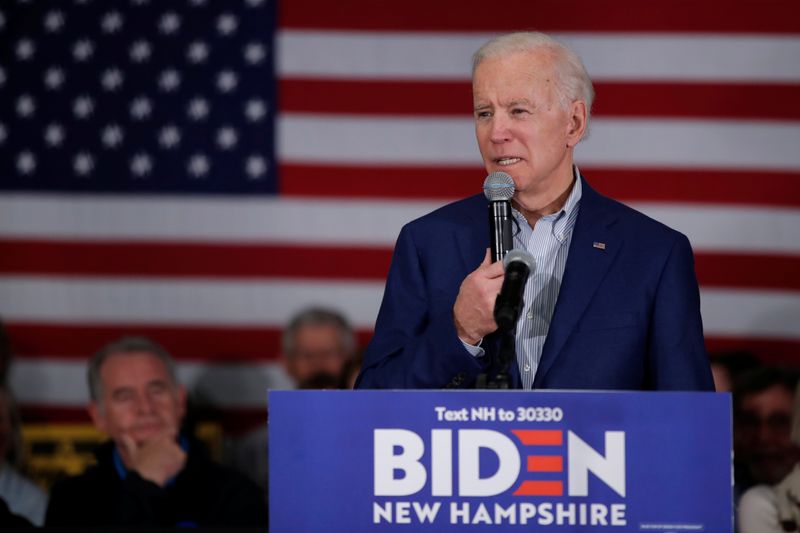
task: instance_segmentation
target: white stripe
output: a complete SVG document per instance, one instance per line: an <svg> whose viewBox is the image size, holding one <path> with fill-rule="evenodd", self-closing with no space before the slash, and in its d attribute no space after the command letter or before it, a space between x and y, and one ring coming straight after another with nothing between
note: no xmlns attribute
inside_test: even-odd
<svg viewBox="0 0 800 533"><path fill-rule="evenodd" d="M308 280L231 281L168 279L104 279L46 278L7 276L0 279L0 314L6 322L54 322L72 324L108 324L217 325L238 325L283 327L296 312L313 305L342 309L355 326L361 328L373 328L383 290L383 282L323 282Z"/></svg>
<svg viewBox="0 0 800 533"><path fill-rule="evenodd" d="M267 407L267 389L285 389L290 387L290 381L278 363L235 365L189 362L177 364L178 379L194 397L204 404L220 407ZM65 360L50 358L23 359L15 360L12 367L9 382L20 404L55 404L67 407L85 407L88 402L86 361Z"/></svg>
<svg viewBox="0 0 800 533"><path fill-rule="evenodd" d="M326 283L312 281L276 280L268 282L239 282L125 279L103 280L89 280L68 278L41 278L7 277L0 280L0 314L8 323L21 322L83 324L141 324L160 323L166 325L235 325L282 327L294 313L313 304L340 308L357 328L372 328L382 296L383 282L348 282ZM707 289L701 290L703 297L703 313L708 334L740 331L755 335L776 336L800 339L800 292L776 292L764 290Z"/></svg>
<svg viewBox="0 0 800 533"><path fill-rule="evenodd" d="M675 168L708 167L712 168L800 170L800 123L732 120L624 119L603 118L592 120L590 136L576 148L575 159L581 165L634 167L663 165ZM279 119L279 155L284 162L310 163L464 165L481 165L471 118L417 117L357 117L285 113Z"/></svg>
<svg viewBox="0 0 800 533"><path fill-rule="evenodd" d="M688 236L695 251L723 251L739 253L774 253L792 255L800 255L800 240L797 235L800 228L800 209L778 208L766 208L688 204L633 203L632 206L653 218Z"/></svg>
<svg viewBox="0 0 800 533"><path fill-rule="evenodd" d="M190 241L266 244L275 243L292 243L300 245L370 245L392 248L402 225L438 207L445 201L366 201L263 199L251 200L214 197L189 199L176 197L154 198L60 195L48 196L13 194L0 196L0 236L45 239L139 241ZM800 210L786 208L654 203L633 203L632 206L688 236L696 251L708 250L768 253L800 254L800 240L796 237L800 224Z"/></svg>
<svg viewBox="0 0 800 533"><path fill-rule="evenodd" d="M553 35L573 48L582 58L591 76L596 80L642 80L788 82L800 82L800 40L799 36L694 34L590 33L564 33ZM375 79L465 80L470 78L471 55L494 34L484 33L426 33L284 30L277 34L277 64L280 77Z"/></svg>
<svg viewBox="0 0 800 533"><path fill-rule="evenodd" d="M120 196L2 194L0 198L0 235L10 237L64 238L86 240L113 239L163 241L219 241L241 243L310 243L380 245L393 244L403 224L439 206L445 202L385 202L373 200L335 200L209 197L195 198L163 195L142 197Z"/></svg>
<svg viewBox="0 0 800 533"><path fill-rule="evenodd" d="M706 335L732 335L748 337L778 338L800 340L800 292L790 292L716 289L703 289L701 293L701 309Z"/></svg>

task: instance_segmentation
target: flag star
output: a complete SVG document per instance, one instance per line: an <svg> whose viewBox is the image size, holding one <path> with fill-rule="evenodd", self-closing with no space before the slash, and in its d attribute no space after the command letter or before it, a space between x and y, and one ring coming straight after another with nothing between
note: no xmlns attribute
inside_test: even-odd
<svg viewBox="0 0 800 533"><path fill-rule="evenodd" d="M139 152L131 159L130 166L131 172L136 176L143 177L149 174L152 170L153 165L151 156L143 152Z"/></svg>
<svg viewBox="0 0 800 533"><path fill-rule="evenodd" d="M245 162L245 173L253 180L258 180L267 172L267 165L265 159L260 156L249 156Z"/></svg>
<svg viewBox="0 0 800 533"><path fill-rule="evenodd" d="M26 175L33 173L35 171L37 164L35 155L29 150L25 150L18 155L16 162L16 167L19 173Z"/></svg>
<svg viewBox="0 0 800 533"><path fill-rule="evenodd" d="M52 147L57 147L61 145L65 137L64 129L59 123L53 123L48 125L45 131L44 138L47 144Z"/></svg>
<svg viewBox="0 0 800 533"><path fill-rule="evenodd" d="M73 104L73 112L76 117L80 119L85 119L93 113L94 109L94 104L92 98L83 94L82 96L76 98Z"/></svg>
<svg viewBox="0 0 800 533"><path fill-rule="evenodd" d="M24 118L30 117L35 111L36 107L34 99L28 94L22 94L17 100L16 106L16 110L19 115Z"/></svg>
<svg viewBox="0 0 800 533"><path fill-rule="evenodd" d="M235 89L238 84L238 76L234 71L226 69L218 73L216 83L219 90L224 93L227 93Z"/></svg>
<svg viewBox="0 0 800 533"><path fill-rule="evenodd" d="M44 21L44 25L47 31L54 33L60 31L63 26L65 21L63 13L57 10L55 11L49 11L45 16Z"/></svg>
<svg viewBox="0 0 800 533"><path fill-rule="evenodd" d="M200 178L206 175L210 169L210 163L208 158L202 154L194 154L189 160L187 167L189 173L196 178Z"/></svg>
<svg viewBox="0 0 800 533"><path fill-rule="evenodd" d="M196 7L202 6L206 4L207 2L207 0L190 0L190 4Z"/></svg>
<svg viewBox="0 0 800 533"><path fill-rule="evenodd" d="M176 90L179 86L181 82L181 78L179 73L174 69L171 68L164 71L160 74L159 81L159 85L163 91L170 92Z"/></svg>
<svg viewBox="0 0 800 533"><path fill-rule="evenodd" d="M0 144L4 143L7 137L7 132L6 128L4 124L0 123Z"/></svg>
<svg viewBox="0 0 800 533"><path fill-rule="evenodd" d="M18 41L16 46L15 53L18 59L22 61L26 61L32 58L35 53L36 49L34 42L30 39L24 38Z"/></svg>
<svg viewBox="0 0 800 533"><path fill-rule="evenodd" d="M204 62L208 56L209 52L209 48L207 44L201 41L195 41L190 44L187 52L187 56L190 62L195 64Z"/></svg>
<svg viewBox="0 0 800 533"><path fill-rule="evenodd" d="M5 26L6 21L4 13L0 11L0 30L2 30Z"/></svg>
<svg viewBox="0 0 800 533"><path fill-rule="evenodd" d="M230 13L224 13L217 18L217 29L219 33L225 36L230 35L235 32L238 27L238 18Z"/></svg>
<svg viewBox="0 0 800 533"><path fill-rule="evenodd" d="M113 67L104 71L101 76L101 84L106 91L115 91L120 88L124 80L124 76L122 72L119 68Z"/></svg>
<svg viewBox="0 0 800 533"><path fill-rule="evenodd" d="M139 40L134 42L130 49L130 56L133 61L139 63L143 62L148 60L151 54L152 50L151 45L145 40Z"/></svg>
<svg viewBox="0 0 800 533"><path fill-rule="evenodd" d="M204 119L208 115L210 107L208 103L205 99L198 97L194 97L189 103L187 112L190 117L195 121Z"/></svg>
<svg viewBox="0 0 800 533"><path fill-rule="evenodd" d="M216 141L220 148L224 150L230 149L236 145L238 141L238 135L235 128L230 126L226 126L219 129L217 133Z"/></svg>
<svg viewBox="0 0 800 533"><path fill-rule="evenodd" d="M50 67L45 71L43 79L44 83L48 90L55 90L59 89L64 82L65 78L64 72L61 68L55 67Z"/></svg>
<svg viewBox="0 0 800 533"><path fill-rule="evenodd" d="M266 48L263 44L259 43L249 43L244 50L244 55L246 62L253 65L260 64L265 59L266 55Z"/></svg>
<svg viewBox="0 0 800 533"><path fill-rule="evenodd" d="M259 99L251 99L246 102L245 107L245 114L248 120L252 122L258 122L263 119L267 112L267 107L263 100Z"/></svg>
<svg viewBox="0 0 800 533"><path fill-rule="evenodd" d="M162 15L159 22L159 29L162 33L167 35L175 33L180 27L181 23L181 19L176 13L172 12L167 12Z"/></svg>
<svg viewBox="0 0 800 533"><path fill-rule="evenodd" d="M85 61L94 54L94 46L91 40L84 38L75 43L73 47L72 53L75 60L79 62Z"/></svg>
<svg viewBox="0 0 800 533"><path fill-rule="evenodd" d="M180 143L181 137L180 130L174 125L170 124L162 128L159 133L158 141L161 146L166 149L171 149L175 147Z"/></svg>
<svg viewBox="0 0 800 533"><path fill-rule="evenodd" d="M94 158L89 152L80 152L73 158L73 169L76 174L83 176L90 174L94 168Z"/></svg>
<svg viewBox="0 0 800 533"><path fill-rule="evenodd" d="M115 148L121 144L124 138L124 131L118 124L110 124L104 128L101 134L101 141L107 148L111 149Z"/></svg>
<svg viewBox="0 0 800 533"><path fill-rule="evenodd" d="M148 0L131 0L131 3L135 5L139 5L140 6L148 3L150 1Z"/></svg>
<svg viewBox="0 0 800 533"><path fill-rule="evenodd" d="M152 105L149 99L143 96L136 97L131 104L130 109L131 116L136 120L142 120L150 116L152 109Z"/></svg>
<svg viewBox="0 0 800 533"><path fill-rule="evenodd" d="M247 5L250 7L257 7L263 4L263 0L246 0Z"/></svg>
<svg viewBox="0 0 800 533"><path fill-rule="evenodd" d="M124 19L122 15L117 11L112 11L107 13L102 17L100 25L104 33L113 34L119 31L123 25Z"/></svg>
<svg viewBox="0 0 800 533"><path fill-rule="evenodd" d="M0 65L0 87L1 87L6 84L5 83L7 78L6 79L6 74L4 69Z"/></svg>

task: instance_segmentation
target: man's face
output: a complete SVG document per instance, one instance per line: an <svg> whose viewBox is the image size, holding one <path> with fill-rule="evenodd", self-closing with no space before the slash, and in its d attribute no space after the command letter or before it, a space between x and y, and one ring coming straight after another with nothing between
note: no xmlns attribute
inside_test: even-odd
<svg viewBox="0 0 800 533"><path fill-rule="evenodd" d="M346 353L342 345L340 332L335 326L328 324L307 324L300 327L296 332L294 342L294 349L292 353L286 354L287 370L296 383L301 384L318 374L325 373L335 377L339 377L349 354Z"/></svg>
<svg viewBox="0 0 800 533"><path fill-rule="evenodd" d="M551 58L547 51L517 52L509 55L484 59L475 70L473 81L473 96L476 136L487 173L502 171L513 177L517 193L514 199L526 209L535 209L542 206L525 204L527 199L549 194L557 187L559 194L572 178L572 160L571 149L579 140L585 126L585 118L578 116L585 108L582 103L571 104L569 109L565 108L558 98Z"/></svg>
<svg viewBox="0 0 800 533"><path fill-rule="evenodd" d="M8 396L4 391L0 391L0 467L5 462L6 456L13 447L13 432L10 413L10 404Z"/></svg>
<svg viewBox="0 0 800 533"><path fill-rule="evenodd" d="M110 435L116 442L120 443L122 435L128 434L139 446L155 436L167 432L176 436L185 412L186 399L185 390L172 382L166 367L160 359L148 352L132 352L112 355L106 359L100 370L102 386L102 401L90 405L90 414L96 426Z"/></svg>
<svg viewBox="0 0 800 533"><path fill-rule="evenodd" d="M738 422L739 435L738 442L744 460L748 463L751 474L756 482L773 484L778 482L789 473L793 466L800 458L800 449L792 443L790 436L793 410L793 395L783 386L775 385L763 391L744 396L741 401L741 411Z"/></svg>

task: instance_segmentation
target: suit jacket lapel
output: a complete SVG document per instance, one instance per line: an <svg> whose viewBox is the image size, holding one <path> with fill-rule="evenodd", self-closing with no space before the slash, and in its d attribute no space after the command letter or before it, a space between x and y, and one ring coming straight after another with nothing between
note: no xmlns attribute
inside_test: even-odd
<svg viewBox="0 0 800 533"><path fill-rule="evenodd" d="M616 235L612 228L616 218L604 209L604 199L583 181L579 211L574 228L564 273L557 301L533 385L534 389L540 387L547 373L594 295L596 290L623 244L622 238ZM604 249L599 249L600 243L604 244Z"/></svg>

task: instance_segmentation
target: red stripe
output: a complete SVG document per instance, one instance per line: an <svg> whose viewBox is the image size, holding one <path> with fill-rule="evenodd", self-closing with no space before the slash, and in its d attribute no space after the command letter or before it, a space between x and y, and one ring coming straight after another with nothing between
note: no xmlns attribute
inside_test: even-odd
<svg viewBox="0 0 800 533"><path fill-rule="evenodd" d="M787 84L700 83L596 82L595 87L597 95L593 109L594 116L633 117L694 117L701 118L795 120L800 119L800 86ZM281 112L292 112L355 115L471 116L473 103L470 82L389 80L381 81L286 78L279 81Z"/></svg>
<svg viewBox="0 0 800 533"><path fill-rule="evenodd" d="M743 336L724 336L716 335L712 336L706 335L706 347L712 358L715 353L732 350L742 350L751 352L766 364L796 366L800 355L800 339L778 339L750 338Z"/></svg>
<svg viewBox="0 0 800 533"><path fill-rule="evenodd" d="M24 273L90 276L97 275L107 276L166 277L172 276L209 278L316 278L357 280L364 279L384 279L388 273L391 257L385 248L367 247L300 246L278 245L201 244L180 242L132 242L106 241L78 242L0 239L0 273L15 274Z"/></svg>
<svg viewBox="0 0 800 533"><path fill-rule="evenodd" d="M547 1L509 0L494 6L480 0L464 0L458 3L411 0L388 5L371 0L348 0L337 2L327 2L323 0L293 0L281 3L278 25L282 28L302 29L428 31L509 31L510 27L533 28L544 31L616 31L770 33L799 33L800 29L796 0L741 1L707 0L700 2L673 1L644 4L637 0L620 0L613 2L595 2L576 0Z"/></svg>
<svg viewBox="0 0 800 533"><path fill-rule="evenodd" d="M15 275L36 275L126 277L150 277L257 278L350 279L377 281L385 280L391 260L392 248L352 248L255 247L253 252L246 246L146 243L76 243L70 242L0 239L0 273ZM738 287L800 291L800 256L769 254L745 254L695 251L696 267L700 285L712 287Z"/></svg>
<svg viewBox="0 0 800 533"><path fill-rule="evenodd" d="M768 254L760 254L748 255L732 253L710 252L695 253L696 270L700 286L727 287L741 287L800 291L800 256L783 256Z"/></svg>
<svg viewBox="0 0 800 533"><path fill-rule="evenodd" d="M524 445L531 446L544 446L548 445L559 446L563 444L563 432L560 430L511 430L520 440Z"/></svg>
<svg viewBox="0 0 800 533"><path fill-rule="evenodd" d="M527 456L527 470L531 472L559 472L563 471L563 456Z"/></svg>
<svg viewBox="0 0 800 533"><path fill-rule="evenodd" d="M281 352L281 330L276 328L240 327L189 327L153 325L106 325L102 326L86 325L42 324L11 322L6 323L15 354L22 357L62 357L72 359L86 359L104 345L125 335L144 335L160 343L177 359L183 361L213 361L229 363L242 362L261 362L278 360ZM359 346L365 346L371 337L371 330L361 330L357 332Z"/></svg>
<svg viewBox="0 0 800 533"><path fill-rule="evenodd" d="M524 481L514 493L515 496L563 496L563 482L559 481Z"/></svg>
<svg viewBox="0 0 800 533"><path fill-rule="evenodd" d="M657 168L617 168L581 166L581 170L592 185L601 192L622 201L706 203L744 205L767 205L791 207L800 207L800 173L752 170L671 169ZM422 199L452 200L480 192L486 172L481 167L370 166L281 164L280 169L280 192L288 196L305 197Z"/></svg>

